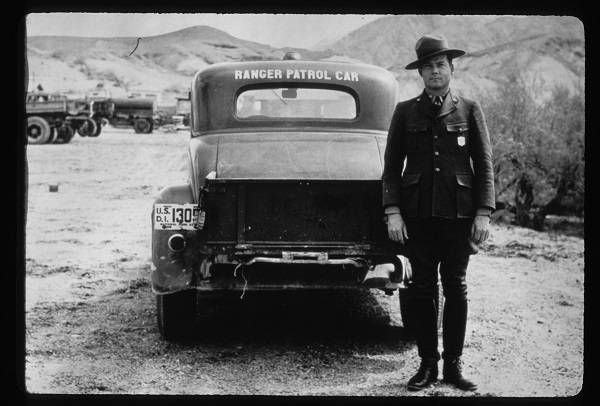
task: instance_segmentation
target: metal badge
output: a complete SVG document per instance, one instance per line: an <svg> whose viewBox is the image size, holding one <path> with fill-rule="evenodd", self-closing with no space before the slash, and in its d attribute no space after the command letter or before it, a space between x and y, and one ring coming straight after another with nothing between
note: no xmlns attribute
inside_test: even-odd
<svg viewBox="0 0 600 406"><path fill-rule="evenodd" d="M458 137L457 138L457 144L462 147L463 146L465 146L466 142L466 140L464 136L460 136Z"/></svg>

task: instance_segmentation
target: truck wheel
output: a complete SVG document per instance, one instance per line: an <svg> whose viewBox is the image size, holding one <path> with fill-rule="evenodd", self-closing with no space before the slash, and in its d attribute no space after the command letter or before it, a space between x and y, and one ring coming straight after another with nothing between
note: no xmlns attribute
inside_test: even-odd
<svg viewBox="0 0 600 406"><path fill-rule="evenodd" d="M195 320L196 302L196 290L186 290L174 293L156 296L157 310L157 319L159 331L162 339L169 341L174 341L186 338L192 329Z"/></svg>
<svg viewBox="0 0 600 406"><path fill-rule="evenodd" d="M91 136L93 137L97 130L97 126L95 121L91 119L87 118L84 122L77 130L77 132L80 136L84 137Z"/></svg>
<svg viewBox="0 0 600 406"><path fill-rule="evenodd" d="M414 335L415 331L416 315L415 305L410 288L399 289L400 312L404 328L410 335ZM444 298L442 285L439 282L438 287L438 291L436 296L437 320L437 326L439 332L442 329L443 319L443 312L445 299Z"/></svg>
<svg viewBox="0 0 600 406"><path fill-rule="evenodd" d="M47 143L51 136L51 128L48 122L44 118L37 116L32 116L27 118L27 138L29 144L43 144Z"/></svg>
<svg viewBox="0 0 600 406"><path fill-rule="evenodd" d="M69 125L68 124L64 124L57 128L57 136L55 142L55 143L60 144L69 143L73 137L74 136L74 132L73 128Z"/></svg>
<svg viewBox="0 0 600 406"><path fill-rule="evenodd" d="M95 127L96 129L94 133L89 135L91 137L97 137L101 134L102 128L103 126L101 121L95 121L96 127Z"/></svg>
<svg viewBox="0 0 600 406"><path fill-rule="evenodd" d="M136 119L134 123L134 127L135 133L151 133L152 131L152 123L149 121L145 119Z"/></svg>
<svg viewBox="0 0 600 406"><path fill-rule="evenodd" d="M51 134L48 140L48 143L54 143L57 137L57 129L55 127L51 127Z"/></svg>

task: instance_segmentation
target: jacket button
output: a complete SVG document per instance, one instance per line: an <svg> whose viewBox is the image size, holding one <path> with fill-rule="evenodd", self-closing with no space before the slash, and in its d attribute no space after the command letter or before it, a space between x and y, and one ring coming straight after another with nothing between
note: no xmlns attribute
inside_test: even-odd
<svg viewBox="0 0 600 406"><path fill-rule="evenodd" d="M440 168L437 168L436 166L435 171L436 172L440 172Z"/></svg>
<svg viewBox="0 0 600 406"><path fill-rule="evenodd" d="M439 151L435 151L434 154L435 156L439 156Z"/></svg>

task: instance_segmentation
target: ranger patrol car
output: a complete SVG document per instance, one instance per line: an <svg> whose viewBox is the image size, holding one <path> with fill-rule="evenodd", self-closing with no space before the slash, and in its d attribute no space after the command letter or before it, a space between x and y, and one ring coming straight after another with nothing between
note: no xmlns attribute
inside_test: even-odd
<svg viewBox="0 0 600 406"><path fill-rule="evenodd" d="M404 248L388 240L381 202L381 178L387 131L396 101L398 83L389 71L372 65L288 59L277 61L258 61L215 64L197 73L191 83L191 136L188 149L190 174L188 183L166 187L155 200L152 211L152 286L157 299L158 326L163 338L174 339L186 334L205 307L199 303L216 292L235 291L239 292L284 289L380 288L390 294L410 282L410 268L405 258L397 255ZM403 316L408 323L406 295L401 293Z"/></svg>

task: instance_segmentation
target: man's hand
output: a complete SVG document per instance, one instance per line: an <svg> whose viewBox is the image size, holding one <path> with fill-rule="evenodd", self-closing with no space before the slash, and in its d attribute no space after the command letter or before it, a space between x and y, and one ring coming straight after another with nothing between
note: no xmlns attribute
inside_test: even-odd
<svg viewBox="0 0 600 406"><path fill-rule="evenodd" d="M478 245L484 242L489 236L489 230L490 218L487 216L483 216L479 215L475 217L471 229L471 233L470 237L473 242ZM388 227L389 230L389 224Z"/></svg>
<svg viewBox="0 0 600 406"><path fill-rule="evenodd" d="M388 234L390 239L397 242L404 244L406 239L408 239L408 237L406 225L400 213L396 213L387 215L387 220Z"/></svg>

